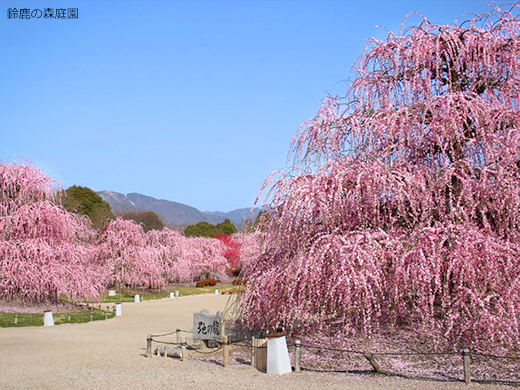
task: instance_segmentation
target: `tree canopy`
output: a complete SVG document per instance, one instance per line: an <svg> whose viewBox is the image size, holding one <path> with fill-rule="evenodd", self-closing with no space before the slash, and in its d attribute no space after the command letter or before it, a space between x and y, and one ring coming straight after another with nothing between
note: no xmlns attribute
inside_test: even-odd
<svg viewBox="0 0 520 390"><path fill-rule="evenodd" d="M93 226L96 230L100 230L105 224L108 219L113 219L114 217L111 211L109 204L102 199L96 192L87 187L73 185L66 190L66 195L63 201L63 207L68 211L82 215L88 216L92 222Z"/></svg>
<svg viewBox="0 0 520 390"><path fill-rule="evenodd" d="M215 226L207 222L200 222L196 224L187 226L183 233L187 236L198 237L215 237L222 234L226 234L230 235L237 232L236 228L228 218Z"/></svg>
<svg viewBox="0 0 520 390"><path fill-rule="evenodd" d="M217 234L224 234L231 235L238 232L237 231L237 230L233 223L232 223L228 217L224 221L216 225L218 232Z"/></svg>
<svg viewBox="0 0 520 390"><path fill-rule="evenodd" d="M142 225L145 232L147 232L150 230L160 230L164 228L164 224L158 215L152 211L143 211L141 212L128 212L121 215L122 219L132 220L138 224Z"/></svg>

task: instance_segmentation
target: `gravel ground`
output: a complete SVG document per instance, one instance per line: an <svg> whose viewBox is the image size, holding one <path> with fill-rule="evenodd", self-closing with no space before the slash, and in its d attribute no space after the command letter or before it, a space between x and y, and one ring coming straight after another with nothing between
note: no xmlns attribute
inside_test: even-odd
<svg viewBox="0 0 520 390"><path fill-rule="evenodd" d="M50 327L10 328L0 329L0 389L167 389L246 389L250 390L291 389L300 390L318 387L322 390L331 389L386 389L390 390L423 389L504 389L513 388L504 385L451 383L427 380L417 380L368 374L322 373L311 372L291 373L280 376L264 374L245 364L233 364L227 368L220 366L221 356L216 354L214 361L202 361L191 355L185 362L170 358L145 358L146 334L151 333L166 333L178 329L191 329L193 312L206 308L213 313L224 308L228 296L205 295L184 297L177 299L123 304L123 316L108 320L82 324L68 324Z"/></svg>

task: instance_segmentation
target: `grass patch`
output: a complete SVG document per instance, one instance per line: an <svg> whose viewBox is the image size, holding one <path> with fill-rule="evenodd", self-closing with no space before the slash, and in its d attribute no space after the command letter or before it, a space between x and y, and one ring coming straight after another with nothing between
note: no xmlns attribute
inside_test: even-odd
<svg viewBox="0 0 520 390"><path fill-rule="evenodd" d="M227 290L236 287L231 284L218 284L214 286L199 287L183 286L172 287L167 290L159 292L134 290L117 291L115 296L108 296L108 293L102 295L102 302L110 303L123 302L134 302L134 295L139 294L141 301L169 298L171 292L179 291L180 296L198 295L205 294L214 294L216 288L220 291Z"/></svg>
<svg viewBox="0 0 520 390"><path fill-rule="evenodd" d="M53 313L54 324L57 325L69 323L83 323L92 321L103 320L114 317L115 313L111 311L105 311L97 309L67 313ZM43 313L0 313L0 327L4 328L8 327L43 326Z"/></svg>

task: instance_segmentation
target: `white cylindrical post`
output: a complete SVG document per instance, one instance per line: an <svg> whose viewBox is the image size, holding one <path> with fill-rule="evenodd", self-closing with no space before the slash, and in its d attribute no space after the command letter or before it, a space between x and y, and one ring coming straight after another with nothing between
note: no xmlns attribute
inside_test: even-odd
<svg viewBox="0 0 520 390"><path fill-rule="evenodd" d="M215 295L219 295L219 289L215 289L215 293L214 291Z"/></svg>
<svg viewBox="0 0 520 390"><path fill-rule="evenodd" d="M44 326L53 326L54 324L53 315L52 311L49 310L44 312Z"/></svg>
<svg viewBox="0 0 520 390"><path fill-rule="evenodd" d="M178 290L176 290L175 293L175 297L178 298L179 298L180 294Z"/></svg>
<svg viewBox="0 0 520 390"><path fill-rule="evenodd" d="M139 294L136 294L134 297L134 301L135 303L139 303L140 302L140 298Z"/></svg>
<svg viewBox="0 0 520 390"><path fill-rule="evenodd" d="M171 300L172 299L176 296L175 295L174 292L170 292L169 296Z"/></svg>
<svg viewBox="0 0 520 390"><path fill-rule="evenodd" d="M121 316L122 314L122 304L120 303L116 303L115 307L116 309L116 314L114 315L118 316Z"/></svg>

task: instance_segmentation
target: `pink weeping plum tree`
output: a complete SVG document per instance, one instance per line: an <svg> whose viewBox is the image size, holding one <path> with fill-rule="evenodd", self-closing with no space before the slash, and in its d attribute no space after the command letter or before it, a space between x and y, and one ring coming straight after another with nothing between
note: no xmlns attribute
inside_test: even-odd
<svg viewBox="0 0 520 390"><path fill-rule="evenodd" d="M388 35L387 40L371 40L359 60L345 98L327 97L315 118L305 122L292 140L292 165L266 181L270 186L264 216L265 246L260 257L247 265L242 273L250 280L241 296L241 320L250 328L274 328L279 324L292 325L297 319L306 333L366 337L382 331L408 329L436 341L438 345L483 349L503 344L520 346L520 28L518 3L506 10L496 7L490 12L458 25L435 25L423 17L418 25Z"/></svg>
<svg viewBox="0 0 520 390"><path fill-rule="evenodd" d="M71 214L59 206L59 193L54 192L52 181L37 168L28 164L12 165L0 163L0 299L30 302L44 302L57 301L64 297L74 300L83 299L96 299L102 289L96 271L89 265L93 250L92 243L95 236L86 217Z"/></svg>
<svg viewBox="0 0 520 390"><path fill-rule="evenodd" d="M118 218L108 223L101 233L97 242L94 262L98 267L98 271L104 285L120 288L162 288L171 283L183 283L209 277L224 281L228 279L227 273L230 267L229 260L225 257L226 245L216 238L186 237L175 231L165 228L161 230L151 230L145 234L142 227L133 221Z"/></svg>

